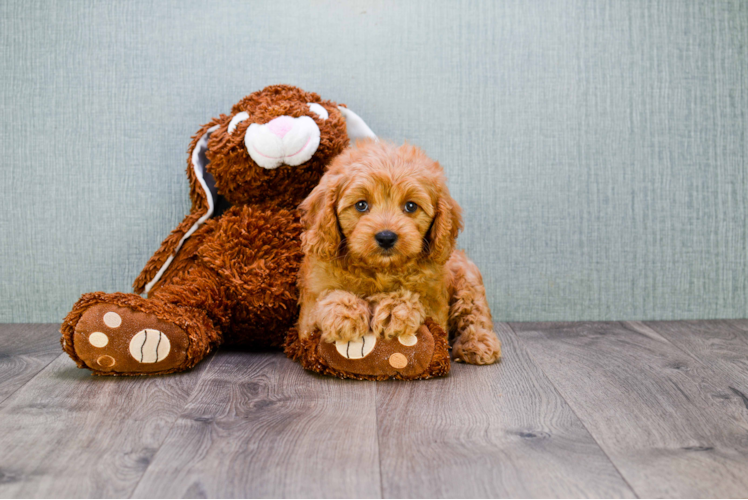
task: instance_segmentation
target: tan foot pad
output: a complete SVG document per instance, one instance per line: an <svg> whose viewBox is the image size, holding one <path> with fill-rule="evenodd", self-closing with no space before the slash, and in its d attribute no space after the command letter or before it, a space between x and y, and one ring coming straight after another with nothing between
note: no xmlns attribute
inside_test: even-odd
<svg viewBox="0 0 748 500"><path fill-rule="evenodd" d="M97 304L89 308L81 317L75 328L74 345L76 354L94 371L123 373L151 373L169 370L184 363L188 346L188 337L182 329L153 315L109 304Z"/></svg>
<svg viewBox="0 0 748 500"><path fill-rule="evenodd" d="M406 377L411 377L421 374L428 368L433 356L435 343L432 335L428 328L424 325L413 335L387 340L368 335L357 341L348 343L344 342L329 343L321 342L318 347L318 353L330 367L336 370L359 375L376 376L391 376L400 375Z"/></svg>

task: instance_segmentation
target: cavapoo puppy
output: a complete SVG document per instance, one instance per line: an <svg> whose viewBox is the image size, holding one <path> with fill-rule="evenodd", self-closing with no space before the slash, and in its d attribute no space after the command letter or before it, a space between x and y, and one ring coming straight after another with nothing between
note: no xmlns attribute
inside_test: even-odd
<svg viewBox="0 0 748 500"><path fill-rule="evenodd" d="M367 140L339 155L332 163L318 185L302 204L304 232L301 237L305 256L300 273L300 303L299 335L304 339L319 327L324 342L354 341L371 332L386 339L414 334L428 316L437 322L453 339L452 353L455 360L476 364L490 364L501 358L500 342L492 329L492 320L480 272L464 252L454 250L457 235L462 226L461 209L449 193L442 167L418 148L408 144L398 147L386 142Z"/></svg>

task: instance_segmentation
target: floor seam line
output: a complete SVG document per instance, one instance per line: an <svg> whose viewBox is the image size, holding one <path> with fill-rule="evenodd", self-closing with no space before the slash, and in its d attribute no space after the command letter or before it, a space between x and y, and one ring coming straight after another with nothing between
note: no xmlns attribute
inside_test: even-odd
<svg viewBox="0 0 748 500"><path fill-rule="evenodd" d="M545 377L559 396L573 413L585 430L609 461L621 478L631 491L638 499L642 498L637 491L631 484L608 453L587 426L585 422L580 416L569 401L565 398L552 379L535 359L529 349L525 347L523 338L514 329L510 323L505 323L512 332L516 339L530 359L537 368Z"/></svg>
<svg viewBox="0 0 748 500"><path fill-rule="evenodd" d="M374 392L375 390L374 399L375 422L377 437L377 454L380 484L380 498L384 499L383 476L382 460L381 451L380 431L379 424L379 407L378 403L379 395L378 387L380 382L375 380L374 384L375 384Z"/></svg>
<svg viewBox="0 0 748 500"><path fill-rule="evenodd" d="M671 346L685 356L705 366L709 366L701 358L694 353L687 351L671 341L667 336L652 326L646 321L632 320L627 320L617 322L627 331L641 335L641 332L632 331L632 328L628 325L634 325L638 323L653 331L663 339Z"/></svg>
<svg viewBox="0 0 748 500"><path fill-rule="evenodd" d="M43 366L40 370L24 383L10 393L4 398L0 402L0 411L4 410L3 406L9 399L19 391L25 387L34 380L43 372L55 361L61 357L66 356L66 353L61 353L53 358Z"/></svg>
<svg viewBox="0 0 748 500"><path fill-rule="evenodd" d="M699 364L702 368L715 377L715 383L722 382L726 383L728 388L735 384L735 379L723 370L716 370L711 364L704 360L695 352L688 351L675 343L667 336L659 330L644 321L620 321L619 324L627 331L632 331L628 324L632 325L638 323L650 329L660 336L673 348L688 358ZM712 320L715 321L724 321L722 320Z"/></svg>
<svg viewBox="0 0 748 500"><path fill-rule="evenodd" d="M159 451L161 450L165 442L171 433L178 420L179 420L192 399L199 384L202 379L215 358L217 354L214 352L212 356L206 361L206 365L203 371L193 385L191 393L186 399L183 408L170 425L156 451L153 455L147 467L143 471L142 475L135 484L130 494L127 498L132 498L141 483L147 472L155 461ZM180 376L181 373L171 375L174 376Z"/></svg>

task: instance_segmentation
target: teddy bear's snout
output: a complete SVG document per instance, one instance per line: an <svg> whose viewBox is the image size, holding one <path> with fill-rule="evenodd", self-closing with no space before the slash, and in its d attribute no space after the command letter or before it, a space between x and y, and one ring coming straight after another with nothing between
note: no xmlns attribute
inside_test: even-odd
<svg viewBox="0 0 748 500"><path fill-rule="evenodd" d="M270 131L281 139L293 128L294 124L294 119L288 116L280 116L267 123L266 126Z"/></svg>
<svg viewBox="0 0 748 500"><path fill-rule="evenodd" d="M247 130L245 137L245 145L252 160L261 167L268 169L275 169L282 165L297 166L309 160L315 154L320 142L320 130L314 120L308 116L295 117L287 116L280 116L265 124L251 124Z"/></svg>

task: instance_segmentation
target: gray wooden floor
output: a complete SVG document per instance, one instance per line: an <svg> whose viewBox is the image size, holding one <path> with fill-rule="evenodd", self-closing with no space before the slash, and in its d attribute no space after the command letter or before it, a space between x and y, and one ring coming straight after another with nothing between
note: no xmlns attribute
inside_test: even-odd
<svg viewBox="0 0 748 500"><path fill-rule="evenodd" d="M506 355L501 363L487 368L454 364L450 377L432 381L375 383L335 380L309 374L278 353L220 352L189 373L154 378L99 378L77 368L59 349L57 325L0 325L0 497L741 497L748 497L748 320L688 322L496 324Z"/></svg>

